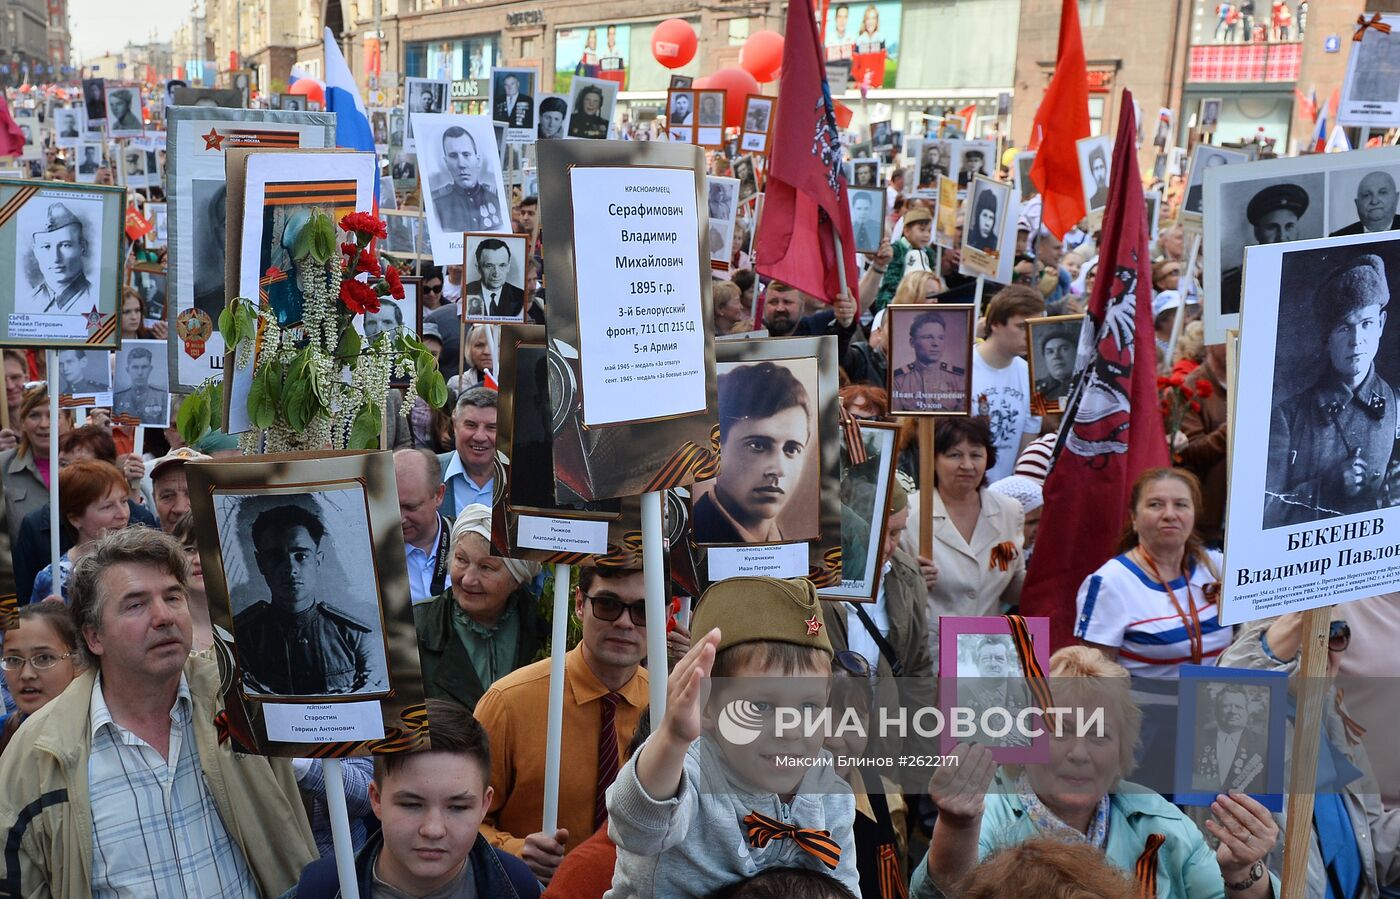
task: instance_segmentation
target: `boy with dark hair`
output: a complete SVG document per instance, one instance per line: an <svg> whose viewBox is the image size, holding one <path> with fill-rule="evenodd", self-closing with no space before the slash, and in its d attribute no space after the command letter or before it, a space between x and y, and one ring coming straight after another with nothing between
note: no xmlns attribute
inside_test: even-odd
<svg viewBox="0 0 1400 899"><path fill-rule="evenodd" d="M537 899L541 887L522 861L489 845L478 829L491 801L489 743L485 730L462 706L445 700L427 699L426 704L429 732L428 749L376 756L374 779L369 789L371 805L384 826L357 852L355 866L360 896L364 899L467 899ZM341 894L334 857L326 857L306 866L296 887L282 895L281 899L331 899Z"/></svg>
<svg viewBox="0 0 1400 899"><path fill-rule="evenodd" d="M1025 319L1045 315L1045 300L1037 289L1023 285L1011 285L1000 290L989 302L985 313L986 336L973 353L972 385L973 407L972 414L984 420L990 428L997 451L997 464L988 468L986 474L989 484L1011 475L1019 452L1039 435L1041 418L1031 414L1029 368L1024 357L1027 351Z"/></svg>
<svg viewBox="0 0 1400 899"><path fill-rule="evenodd" d="M855 803L848 786L834 772L820 734L779 733L774 715L759 710L827 705L832 656L819 601L811 581L739 576L710 586L697 606L692 627L701 636L669 676L667 709L655 732L622 769L608 795L608 829L619 850L610 897L702 895L747 879L767 868L800 867L827 873L854 891L860 890L853 831ZM709 677L725 678L705 690ZM741 727L730 707L740 707Z"/></svg>

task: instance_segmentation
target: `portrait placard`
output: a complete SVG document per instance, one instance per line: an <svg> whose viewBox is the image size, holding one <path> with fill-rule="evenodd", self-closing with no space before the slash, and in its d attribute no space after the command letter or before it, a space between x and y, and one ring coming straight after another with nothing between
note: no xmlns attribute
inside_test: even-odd
<svg viewBox="0 0 1400 899"><path fill-rule="evenodd" d="M75 155L76 161L76 183L83 184L95 184L99 171L106 163L104 156L104 148L102 142L90 142L84 141L78 145Z"/></svg>
<svg viewBox="0 0 1400 899"><path fill-rule="evenodd" d="M719 148L723 143L726 94L723 90L698 90L694 92L697 112L696 117L695 142L702 147Z"/></svg>
<svg viewBox="0 0 1400 899"><path fill-rule="evenodd" d="M426 231L426 223L421 209L413 208L394 210L380 208L380 215L385 219L388 236L382 245L383 251L398 258L409 260L416 259L431 260Z"/></svg>
<svg viewBox="0 0 1400 899"><path fill-rule="evenodd" d="M918 160L918 173L917 188L922 191L937 191L939 187L939 179L952 175L952 164L956 142L927 137L921 142ZM954 179L954 193L958 184Z"/></svg>
<svg viewBox="0 0 1400 899"><path fill-rule="evenodd" d="M170 426L170 396L168 370L168 354L165 340L137 339L124 339L116 353L112 383L112 412L114 420L133 426L148 426L163 428Z"/></svg>
<svg viewBox="0 0 1400 899"><path fill-rule="evenodd" d="M891 120L885 120L870 123L871 146L877 150L891 150L894 145L894 132Z"/></svg>
<svg viewBox="0 0 1400 899"><path fill-rule="evenodd" d="M1039 195L1039 190L1031 176L1031 171L1037 153L1024 151L1015 155L1012 168L1016 191L1021 203L1024 204Z"/></svg>
<svg viewBox="0 0 1400 899"><path fill-rule="evenodd" d="M132 267L131 285L140 296L142 307L142 325L148 329L165 320L168 301L168 279L166 269L158 264L143 264ZM167 352L162 341L163 352Z"/></svg>
<svg viewBox="0 0 1400 899"><path fill-rule="evenodd" d="M491 99L492 121L506 125L506 142L515 144L534 143L536 136L534 95L537 72L531 68L504 68L498 67L491 70Z"/></svg>
<svg viewBox="0 0 1400 899"><path fill-rule="evenodd" d="M1113 140L1106 136L1079 139L1076 143L1076 151L1080 169L1081 182L1087 213L1091 216L1102 216L1108 201L1111 162L1113 154Z"/></svg>
<svg viewBox="0 0 1400 899"><path fill-rule="evenodd" d="M1221 108L1223 104L1223 98L1213 97L1215 98L1202 98L1199 103L1197 122L1197 129L1204 135L1213 134L1217 127Z"/></svg>
<svg viewBox="0 0 1400 899"><path fill-rule="evenodd" d="M125 190L119 187L19 179L0 179L0 258L14 260L7 276L0 276L0 347L72 347L115 348L118 341L118 302L123 280L123 233Z"/></svg>
<svg viewBox="0 0 1400 899"><path fill-rule="evenodd" d="M94 136L90 139L102 140L106 119L105 90L105 79L99 78L83 78L81 83L87 133Z"/></svg>
<svg viewBox="0 0 1400 899"><path fill-rule="evenodd" d="M1035 414L1057 413L1064 411L1066 402L1074 384L1078 345L1085 315L1075 314L1026 319L1029 373L1032 389L1031 407Z"/></svg>
<svg viewBox="0 0 1400 899"><path fill-rule="evenodd" d="M1149 241L1156 241L1159 237L1162 196L1162 190L1158 189L1144 191L1144 197L1146 218L1149 228Z"/></svg>
<svg viewBox="0 0 1400 899"><path fill-rule="evenodd" d="M390 174L397 191L410 192L418 188L418 166L414 154L408 151L405 145L407 112L401 107L389 110L389 136L388 155Z"/></svg>
<svg viewBox="0 0 1400 899"><path fill-rule="evenodd" d="M740 204L745 204L759 193L756 174L755 157L747 154L736 157L733 162L733 170L734 176L739 182L739 191L738 196Z"/></svg>
<svg viewBox="0 0 1400 899"><path fill-rule="evenodd" d="M566 124L569 117L569 99L565 94L538 94L536 111L537 139L541 140L554 139L562 139L566 137Z"/></svg>
<svg viewBox="0 0 1400 899"><path fill-rule="evenodd" d="M879 188L880 179L879 175L880 169L879 160L874 158L858 158L851 161L852 170L851 187L860 188Z"/></svg>
<svg viewBox="0 0 1400 899"><path fill-rule="evenodd" d="M727 272L731 266L733 236L738 207L739 180L733 178L706 176L708 200L708 222L707 239L712 271Z"/></svg>
<svg viewBox="0 0 1400 899"><path fill-rule="evenodd" d="M740 139L740 149L746 152L765 154L769 151L772 129L775 121L774 114L775 98L754 94L746 95L744 121Z"/></svg>
<svg viewBox="0 0 1400 899"><path fill-rule="evenodd" d="M465 236L464 283L462 290L463 317L468 324L485 323L524 323L527 312L525 289L525 262L529 234L491 234L468 232Z"/></svg>
<svg viewBox="0 0 1400 899"><path fill-rule="evenodd" d="M883 188L851 188L847 190L855 245L854 250L859 253L874 254L879 250L884 234L884 228L886 192Z"/></svg>
<svg viewBox="0 0 1400 899"><path fill-rule="evenodd" d="M841 433L838 366L834 336L727 340L716 343L719 409L719 476L694 483L690 490L693 543L706 548L701 570L709 582L745 575L810 578L820 589L842 581L841 480Z"/></svg>
<svg viewBox="0 0 1400 899"><path fill-rule="evenodd" d="M691 127L695 125L697 115L695 91L687 89L672 89L667 91L666 121L668 128L674 128L680 126Z"/></svg>
<svg viewBox="0 0 1400 899"><path fill-rule="evenodd" d="M168 210L166 202L147 202L145 210L145 214L152 223L153 227L148 237L148 242L152 243L157 246L164 246L168 240Z"/></svg>
<svg viewBox="0 0 1400 899"><path fill-rule="evenodd" d="M981 276L997 280L1004 256L1002 246L1011 209L1012 185L979 176L973 181L968 200L969 210L965 227L959 269L963 275Z"/></svg>
<svg viewBox="0 0 1400 899"><path fill-rule="evenodd" d="M234 147L293 148L320 148L334 145L334 114L180 106L167 110L167 201L170 231L168 243L170 265L168 315L171 386L175 392L190 392L212 377L222 376L225 345L215 325L225 305L225 265L228 216L225 153Z"/></svg>
<svg viewBox="0 0 1400 899"><path fill-rule="evenodd" d="M840 493L842 505L842 573L840 583L824 587L818 593L824 599L875 602L880 586L884 538L890 512L890 499L896 471L898 426L887 422L859 421L858 426L866 455L866 462L852 465L844 440L841 449L843 462Z"/></svg>
<svg viewBox="0 0 1400 899"><path fill-rule="evenodd" d="M620 84L616 81L591 77L575 76L571 82L569 106L571 111L566 134L570 138L593 139L607 139Z"/></svg>
<svg viewBox="0 0 1400 899"><path fill-rule="evenodd" d="M108 138L134 137L141 136L144 132L144 106L143 93L139 85L119 82L107 81L105 85L105 109Z"/></svg>
<svg viewBox="0 0 1400 899"><path fill-rule="evenodd" d="M1337 125L1383 129L1400 126L1400 15L1388 14L1380 16L1380 24L1386 28L1365 27L1358 40L1348 41L1347 45L1351 47L1336 113ZM1369 23L1371 16L1362 17Z"/></svg>
<svg viewBox="0 0 1400 899"><path fill-rule="evenodd" d="M224 696L233 721L245 723L230 733L240 751L279 756L349 756L389 750L420 724L422 686L391 453L329 452L259 456L187 466L190 498L215 635L215 651L231 671Z"/></svg>
<svg viewBox="0 0 1400 899"><path fill-rule="evenodd" d="M423 314L419 300L419 289L421 278L401 278L404 289L404 299L395 299L389 296L380 297L380 309L376 312L368 312L352 318L352 326L367 342L372 342L381 335L388 335L388 339L392 340L405 330L416 336L421 333ZM403 379L391 378L391 382L396 384Z"/></svg>
<svg viewBox="0 0 1400 899"><path fill-rule="evenodd" d="M895 415L966 416L971 408L971 380L975 306L971 304L914 304L887 306L885 320L889 333L890 360L889 369L890 413Z"/></svg>
<svg viewBox="0 0 1400 899"><path fill-rule="evenodd" d="M998 763L1035 763L1049 760L1049 734L1038 715L1021 713L1039 706L1028 678L1029 663L1021 655L1007 616L940 616L936 636L939 646L940 705L946 721L952 721L953 707L972 710L973 735L953 737L951 728L944 728L940 735L940 752L951 752L957 743L982 744ZM1031 641L1030 651L1039 672L1048 671L1050 651L1049 618L1027 617L1023 619ZM1031 727L1018 725L1018 717Z"/></svg>
<svg viewBox="0 0 1400 899"><path fill-rule="evenodd" d="M1386 308L1400 291L1400 231L1250 247L1246 251L1245 302L1248 326L1240 331L1240 361L1234 397L1249 397L1234 408L1226 528L1231 537L1223 575L1222 624L1232 624L1374 596L1400 586L1400 559L1394 554L1394 533L1400 529L1400 486L1391 457L1400 428L1400 406L1392 385L1400 381L1400 332L1387 319Z"/></svg>
<svg viewBox="0 0 1400 899"><path fill-rule="evenodd" d="M1203 211L1203 205L1205 174L1208 169L1249 162L1249 155L1243 152L1197 143L1192 152L1189 162L1186 194L1178 214L1179 220L1186 223L1200 222Z"/></svg>
<svg viewBox="0 0 1400 899"><path fill-rule="evenodd" d="M1285 739L1289 702L1288 672L1183 664L1179 670L1173 802L1187 806L1210 806L1220 793L1246 793L1273 812L1282 812L1287 783L1285 772Z"/></svg>
<svg viewBox="0 0 1400 899"><path fill-rule="evenodd" d="M936 204L934 214L933 244L949 250L956 246L958 225L959 201L956 180L946 176L938 176L936 187Z"/></svg>
<svg viewBox="0 0 1400 899"><path fill-rule="evenodd" d="M239 90L227 88L204 88L178 87L171 93L176 106L194 106L198 107L239 109L245 106L243 95Z"/></svg>
<svg viewBox="0 0 1400 899"><path fill-rule="evenodd" d="M447 80L407 77L404 86L404 104L406 111L404 139L404 148L407 153L412 154L416 153L417 126L419 115L432 115L448 113L449 84Z"/></svg>
<svg viewBox="0 0 1400 899"><path fill-rule="evenodd" d="M970 190L974 179L980 176L991 178L995 173L994 165L996 154L996 142L992 140L977 139L952 141L954 148L954 166L959 190Z"/></svg>
<svg viewBox="0 0 1400 899"><path fill-rule="evenodd" d="M61 148L75 148L81 143L85 129L82 106L55 108L52 113L55 130L55 145Z"/></svg>
<svg viewBox="0 0 1400 899"><path fill-rule="evenodd" d="M286 111L306 111L309 100L304 94L283 93L279 95L279 109Z"/></svg>
<svg viewBox="0 0 1400 899"><path fill-rule="evenodd" d="M463 258L465 232L510 233L509 205L502 178L495 132L489 116L416 114L413 119L417 142L417 160L422 169L422 200L426 215L430 247L436 265L459 265Z"/></svg>
<svg viewBox="0 0 1400 899"><path fill-rule="evenodd" d="M112 391L111 354L104 350L62 349L57 353L58 373L58 388L61 397L98 397L109 403Z"/></svg>
<svg viewBox="0 0 1400 899"><path fill-rule="evenodd" d="M546 313L552 354L560 353L562 407L569 411L555 438L555 475L583 499L595 500L690 484L702 460L695 450L707 446L716 411L710 273L698 262L709 254L702 240L709 224L702 152L698 148L659 142L562 142L537 144L542 205L557 211L543 219L547 270L566 275L551 281ZM570 277L582 264L587 259L589 278Z"/></svg>

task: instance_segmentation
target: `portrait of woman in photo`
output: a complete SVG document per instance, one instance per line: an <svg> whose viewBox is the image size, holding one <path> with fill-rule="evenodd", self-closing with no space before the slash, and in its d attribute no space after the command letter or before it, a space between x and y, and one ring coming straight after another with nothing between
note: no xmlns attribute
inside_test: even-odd
<svg viewBox="0 0 1400 899"><path fill-rule="evenodd" d="M998 211L997 197L989 189L977 192L968 240L968 244L975 249L990 253L998 252L998 231L997 227Z"/></svg>

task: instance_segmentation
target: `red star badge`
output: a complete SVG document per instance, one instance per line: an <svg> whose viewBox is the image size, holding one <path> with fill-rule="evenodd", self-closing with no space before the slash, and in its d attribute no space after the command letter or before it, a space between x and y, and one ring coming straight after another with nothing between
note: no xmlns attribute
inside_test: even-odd
<svg viewBox="0 0 1400 899"><path fill-rule="evenodd" d="M823 623L815 613L812 618L804 620L807 627L807 634L810 636L818 634L823 624Z"/></svg>
<svg viewBox="0 0 1400 899"><path fill-rule="evenodd" d="M207 134L202 136L206 143L206 150L211 150L221 151L221 145L226 136L219 134L216 128L211 127L211 131Z"/></svg>
<svg viewBox="0 0 1400 899"><path fill-rule="evenodd" d="M89 328L96 328L102 324L103 316L95 306L84 316L86 320Z"/></svg>

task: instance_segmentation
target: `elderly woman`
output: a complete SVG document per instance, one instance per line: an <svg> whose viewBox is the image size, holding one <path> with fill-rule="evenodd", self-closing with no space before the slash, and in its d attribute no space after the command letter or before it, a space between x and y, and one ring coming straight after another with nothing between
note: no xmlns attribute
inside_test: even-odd
<svg viewBox="0 0 1400 899"><path fill-rule="evenodd" d="M1130 695L1126 670L1086 647L1065 647L1052 655L1048 674L1054 681L1055 705L1079 712L1047 719L1049 762L998 771L986 747L961 745L954 751L960 764L938 769L928 789L938 813L927 856L914 872L910 895L916 899L959 895L954 888L983 856L1040 836L1085 843L1100 850L1111 864L1135 877L1140 895L1155 895L1164 899L1259 899L1278 894L1278 883L1262 866L1280 831L1264 807L1246 794L1218 794L1205 829L1221 843L1213 853L1194 822L1156 793L1123 779L1131 773L1141 716Z"/></svg>
<svg viewBox="0 0 1400 899"><path fill-rule="evenodd" d="M15 545L24 516L47 503L51 466L49 452L50 419L47 390L41 386L26 391L20 406L18 420L15 424L19 430L19 444L14 448L0 453L0 487L3 491L5 515L11 546Z"/></svg>
<svg viewBox="0 0 1400 899"><path fill-rule="evenodd" d="M84 459L67 464L59 473L59 508L61 525L73 540L72 547L60 556L56 577L53 563L44 567L35 578L29 602L40 602L52 595L57 595L67 601L67 586L74 565L101 537L128 526L130 519L128 500L130 488L122 472L107 462Z"/></svg>
<svg viewBox="0 0 1400 899"><path fill-rule="evenodd" d="M532 661L547 639L546 626L537 612L537 597L527 588L540 570L539 564L491 555L491 510L482 504L469 504L455 520L450 534L449 589L435 598L413 607L426 696L456 701L471 710L492 683L509 672Z"/></svg>
<svg viewBox="0 0 1400 899"><path fill-rule="evenodd" d="M4 632L3 656L0 660L6 686L17 709L6 719L0 735L0 755L23 720L63 692L83 668L85 657L71 615L66 607L51 602L22 607L19 611L17 627Z"/></svg>
<svg viewBox="0 0 1400 899"><path fill-rule="evenodd" d="M486 373L492 370L494 362L490 326L479 324L472 327L468 335L466 352L467 370L463 373L452 377L448 384L449 389L457 394L484 383Z"/></svg>

